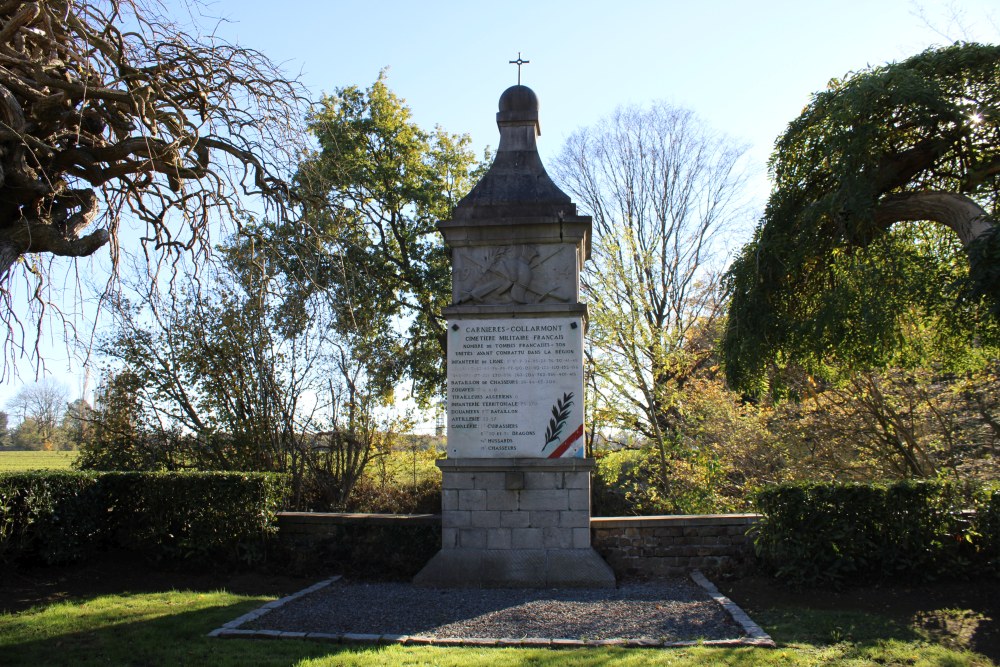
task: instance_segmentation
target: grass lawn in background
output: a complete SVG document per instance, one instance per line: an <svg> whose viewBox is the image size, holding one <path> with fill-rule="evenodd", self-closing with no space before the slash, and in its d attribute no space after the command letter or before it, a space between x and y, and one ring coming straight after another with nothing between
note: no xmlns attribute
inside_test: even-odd
<svg viewBox="0 0 1000 667"><path fill-rule="evenodd" d="M75 451L0 451L0 473L7 472L17 472L35 470L68 470L79 454Z"/></svg>
<svg viewBox="0 0 1000 667"><path fill-rule="evenodd" d="M418 483L429 479L440 480L441 474L435 463L438 456L436 450L416 449L398 449L375 459L366 471L367 476L377 482L384 476L386 483L404 486L412 486L414 477ZM80 453L76 451L0 451L0 472L14 472L47 469L69 469Z"/></svg>
<svg viewBox="0 0 1000 667"><path fill-rule="evenodd" d="M998 582L871 590L825 595L810 591L783 591L767 580L736 581L723 586L779 644L777 649L735 648L647 649L516 649L373 646L349 646L292 640L213 639L204 635L266 601L309 585L313 580L250 573L203 575L159 570L119 557L110 557L103 562L90 565L6 572L0 586L0 619L0 664L35 665L141 664L146 665L466 665L675 666L718 665L761 666L834 665L945 665L986 667L994 664L988 657L968 650L995 651L997 646L980 640L989 637L988 626L995 625L995 604L1000 588Z"/></svg>

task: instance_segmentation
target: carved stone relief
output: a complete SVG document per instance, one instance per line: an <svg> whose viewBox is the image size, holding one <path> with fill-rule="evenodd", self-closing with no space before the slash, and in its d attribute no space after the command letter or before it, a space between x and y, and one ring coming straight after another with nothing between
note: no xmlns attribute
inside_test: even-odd
<svg viewBox="0 0 1000 667"><path fill-rule="evenodd" d="M460 247L453 250L453 304L522 304L575 302L578 298L578 281L579 271L576 248L567 244L519 244L521 245Z"/></svg>

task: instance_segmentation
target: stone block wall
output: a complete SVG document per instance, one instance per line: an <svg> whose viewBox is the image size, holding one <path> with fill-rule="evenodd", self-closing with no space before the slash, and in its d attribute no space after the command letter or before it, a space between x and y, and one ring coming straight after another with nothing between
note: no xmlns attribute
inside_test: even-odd
<svg viewBox="0 0 1000 667"><path fill-rule="evenodd" d="M442 531L441 550L413 579L418 586L469 587L613 587L615 583L613 571L591 546L590 513L590 475L595 463L592 459L566 457L562 458L460 458L437 461L442 471Z"/></svg>
<svg viewBox="0 0 1000 667"><path fill-rule="evenodd" d="M594 548L608 563L618 576L641 577L682 575L694 569L710 571L731 571L746 568L753 559L753 527L760 516L756 514L624 517L595 517L591 519Z"/></svg>
<svg viewBox="0 0 1000 667"><path fill-rule="evenodd" d="M753 562L752 529L760 515L754 514L660 516L650 517L594 517L590 519L589 535L593 546L619 577L645 577L683 575L693 569L731 571L750 566ZM444 533L441 515L394 515L279 513L278 521L281 541L288 547L305 552L320 551L328 568L345 568L365 574L386 574L385 567L395 570L402 576L418 571L440 546L437 536ZM525 528L523 514L512 514L511 498L506 496L507 509L490 509L488 493L486 512L498 512L501 526L511 528L510 538L513 543L515 528ZM530 543L545 542L545 527L541 533L518 533L518 539ZM562 510L553 510L543 521L559 521ZM460 533L451 532L449 540L461 540ZM394 562L405 555L409 563ZM477 490L474 479L470 488L458 490ZM392 558L389 563L382 562L387 556ZM401 554L401 544L408 545ZM487 546L491 539L487 531Z"/></svg>
<svg viewBox="0 0 1000 667"><path fill-rule="evenodd" d="M590 547L590 469L581 466L576 470L525 469L505 471L487 470L471 470L453 471L443 467L442 518L442 549L586 549Z"/></svg>

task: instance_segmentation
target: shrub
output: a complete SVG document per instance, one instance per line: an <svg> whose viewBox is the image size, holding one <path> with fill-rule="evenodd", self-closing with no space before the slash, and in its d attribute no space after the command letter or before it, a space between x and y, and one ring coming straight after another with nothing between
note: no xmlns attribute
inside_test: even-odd
<svg viewBox="0 0 1000 667"><path fill-rule="evenodd" d="M598 516L656 515L686 513L670 499L664 496L656 481L658 477L657 468L658 464L651 449L632 450L625 449L616 451L598 452L597 465L592 478L592 514Z"/></svg>
<svg viewBox="0 0 1000 667"><path fill-rule="evenodd" d="M405 514L437 514L441 512L441 503L442 495L440 479L424 479L419 481L415 487L411 485L380 485L367 478L362 478L353 488L346 508L351 512Z"/></svg>
<svg viewBox="0 0 1000 667"><path fill-rule="evenodd" d="M102 478L108 498L107 508L116 531L118 544L127 549L143 553L153 560L186 560L204 564L213 562L249 564L263 560L267 543L276 533L275 515L281 506L285 488L281 476L265 473L213 472L161 473L126 473L106 473Z"/></svg>
<svg viewBox="0 0 1000 667"><path fill-rule="evenodd" d="M102 518L98 475L65 471L36 471L0 474L0 560L15 560L26 559L51 564L70 562L84 557L99 540L105 528Z"/></svg>
<svg viewBox="0 0 1000 667"><path fill-rule="evenodd" d="M981 536L983 555L990 569L996 574L1000 574L1000 484L993 484L985 489L978 507L976 529Z"/></svg>
<svg viewBox="0 0 1000 667"><path fill-rule="evenodd" d="M629 449L596 452L597 466L592 477L592 508L594 516L641 516L671 514L698 514L746 511L746 500L726 495L738 486L727 481L723 465L711 451L687 451L684 456L668 458L666 463L669 471L665 483L659 456L655 449L647 447L640 449Z"/></svg>
<svg viewBox="0 0 1000 667"><path fill-rule="evenodd" d="M282 502L285 481L278 475L261 473L121 473L60 472L56 473L25 473L0 475L0 558L29 562L40 558L45 563L66 562L83 558L96 548L122 548L142 553L152 560L221 564L253 563L264 559L267 543L276 531L275 515Z"/></svg>
<svg viewBox="0 0 1000 667"><path fill-rule="evenodd" d="M778 577L796 585L840 585L850 579L859 582L908 578L922 580L971 575L982 562L975 549L982 546L966 510L976 508L975 495L970 487L946 482L903 482L889 485L818 483L789 484L768 488L756 493L755 502L763 517L757 525L756 550L764 565Z"/></svg>

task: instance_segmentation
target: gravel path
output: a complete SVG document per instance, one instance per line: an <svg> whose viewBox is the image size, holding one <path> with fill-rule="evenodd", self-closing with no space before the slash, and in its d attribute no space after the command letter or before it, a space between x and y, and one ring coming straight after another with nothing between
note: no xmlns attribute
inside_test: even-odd
<svg viewBox="0 0 1000 667"><path fill-rule="evenodd" d="M675 579L622 584L616 589L427 589L401 583L366 583L341 580L290 601L239 626L243 630L372 635L417 635L439 639L567 638L588 640L631 639L661 642L738 639L747 634L704 589L687 580Z"/></svg>

